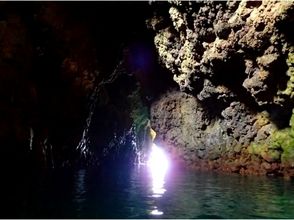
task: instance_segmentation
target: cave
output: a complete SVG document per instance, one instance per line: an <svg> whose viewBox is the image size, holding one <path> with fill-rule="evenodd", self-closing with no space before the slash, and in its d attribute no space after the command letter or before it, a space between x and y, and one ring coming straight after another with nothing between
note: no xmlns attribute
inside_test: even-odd
<svg viewBox="0 0 294 220"><path fill-rule="evenodd" d="M139 219L160 218L214 219L219 218L293 218L294 156L294 49L293 39L294 1L253 1L249 0L205 1L88 1L45 1L21 2L5 1L0 3L0 131L1 190L2 200L0 218L83 218L112 219L135 218Z"/></svg>

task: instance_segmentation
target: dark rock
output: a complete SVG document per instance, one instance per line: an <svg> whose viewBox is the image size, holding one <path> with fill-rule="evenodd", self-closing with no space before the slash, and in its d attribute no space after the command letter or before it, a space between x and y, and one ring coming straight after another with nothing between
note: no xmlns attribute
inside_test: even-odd
<svg viewBox="0 0 294 220"><path fill-rule="evenodd" d="M225 23L220 23L216 25L214 29L215 29L216 35L221 39L227 39L229 34L230 34L231 30L231 28L229 24Z"/></svg>

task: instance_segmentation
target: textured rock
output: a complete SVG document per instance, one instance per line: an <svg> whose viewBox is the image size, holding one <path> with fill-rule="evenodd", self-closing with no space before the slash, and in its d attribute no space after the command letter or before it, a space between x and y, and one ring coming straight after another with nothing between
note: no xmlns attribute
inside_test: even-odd
<svg viewBox="0 0 294 220"><path fill-rule="evenodd" d="M152 122L152 126L159 134L159 139L167 140L167 145L171 147L176 147L184 155L188 158L192 154L199 159L209 159L213 160L220 157L232 155L241 151L241 147L248 146L257 135L258 127L253 125L258 116L251 114L245 106L237 102L232 102L229 107L225 108L222 112L222 118L211 118L211 116L197 99L191 95L181 92L174 91L167 94L153 104L151 110Z"/></svg>
<svg viewBox="0 0 294 220"><path fill-rule="evenodd" d="M193 82L208 78L220 84L227 84L228 87L233 87L238 85L231 85L230 79L239 78L238 86L243 86L254 99L258 105L272 104L274 100L280 100L278 104L281 105L289 99L281 98L276 87L287 82L284 77L278 77L280 71L286 72L288 68L284 58L292 51L291 44L283 32L279 28L288 21L290 26L292 21L290 15L293 11L293 2L260 1L253 3L244 0L242 1L213 2L201 3L191 3L173 4L170 6L169 13L172 25L168 25L157 27L149 25L156 33L154 40L157 49L162 63L174 74L173 78L179 85L182 90L193 90ZM217 79L224 76L225 83ZM168 19L160 17L160 19ZM153 22L157 18L153 18ZM235 73L228 73L230 71Z"/></svg>
<svg viewBox="0 0 294 220"><path fill-rule="evenodd" d="M290 148L272 147L272 134L280 129L288 126L294 104L293 95L293 31L286 29L293 25L294 3L290 1L243 1L205 2L188 2L170 1L168 7L169 18L160 15L160 11L148 22L148 27L152 29L155 33L154 43L157 49L160 61L173 75L174 80L182 92L169 92L153 104L151 111L152 126L159 135L158 141L163 141L169 148L178 148L172 153L176 153L187 162L197 167L206 167L244 174L254 173L258 174L289 173L281 161L286 156L291 159L293 144ZM157 17L162 25L150 25L155 23Z"/></svg>

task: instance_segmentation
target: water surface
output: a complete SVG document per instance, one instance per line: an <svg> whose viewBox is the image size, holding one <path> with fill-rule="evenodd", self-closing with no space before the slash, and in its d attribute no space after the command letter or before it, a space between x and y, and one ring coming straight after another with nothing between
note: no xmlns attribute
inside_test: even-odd
<svg viewBox="0 0 294 220"><path fill-rule="evenodd" d="M191 172L177 169L170 169L163 180L154 180L147 166L135 166L131 168L116 167L100 169L79 169L72 171L66 170L50 171L37 178L26 174L13 185L3 190L2 202L6 204L2 217L25 218L294 218L294 183L280 178L256 177L245 177L237 175L228 175L212 173Z"/></svg>

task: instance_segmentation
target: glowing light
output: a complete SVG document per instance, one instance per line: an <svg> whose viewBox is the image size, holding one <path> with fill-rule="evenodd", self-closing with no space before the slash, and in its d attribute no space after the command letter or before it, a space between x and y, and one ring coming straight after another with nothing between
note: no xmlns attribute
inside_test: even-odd
<svg viewBox="0 0 294 220"><path fill-rule="evenodd" d="M152 144L151 148L151 152L149 156L149 161L148 159L147 166L149 167L152 177L152 189L153 193L152 197L160 197L164 194L166 190L164 189L165 177L167 171L169 167L169 161L162 148L158 147L156 144Z"/></svg>
<svg viewBox="0 0 294 220"><path fill-rule="evenodd" d="M160 176L164 176L167 171L169 166L169 162L165 153L162 149L155 144L153 143L151 147L151 152L147 164L150 168L153 175Z"/></svg>
<svg viewBox="0 0 294 220"><path fill-rule="evenodd" d="M151 215L163 215L163 212L161 211L159 211L156 209L151 211Z"/></svg>

